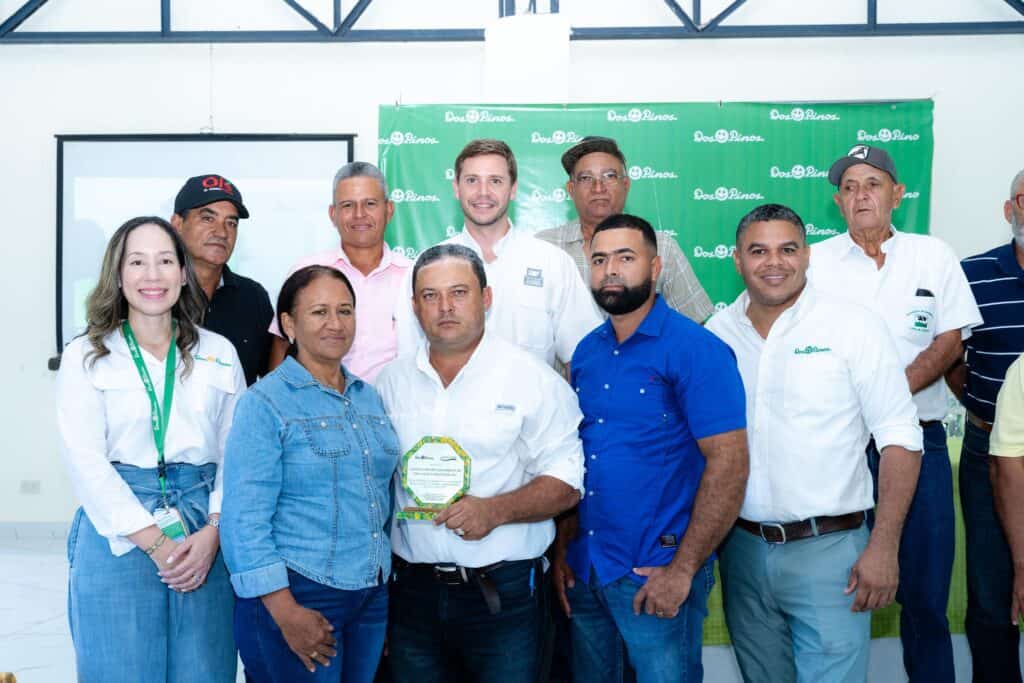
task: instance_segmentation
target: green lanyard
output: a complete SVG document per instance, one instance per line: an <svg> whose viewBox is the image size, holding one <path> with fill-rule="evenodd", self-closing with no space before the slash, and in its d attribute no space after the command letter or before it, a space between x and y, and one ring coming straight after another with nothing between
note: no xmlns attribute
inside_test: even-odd
<svg viewBox="0 0 1024 683"><path fill-rule="evenodd" d="M158 402L154 386L143 358L137 341L127 320L122 322L122 331L139 375L146 390L151 404L151 422L157 454L158 478L165 507L167 507L166 480L166 465L164 457L164 447L168 423L170 416L174 390L176 362L176 347L175 343L176 321L172 321L171 340L166 359L163 410Z"/></svg>

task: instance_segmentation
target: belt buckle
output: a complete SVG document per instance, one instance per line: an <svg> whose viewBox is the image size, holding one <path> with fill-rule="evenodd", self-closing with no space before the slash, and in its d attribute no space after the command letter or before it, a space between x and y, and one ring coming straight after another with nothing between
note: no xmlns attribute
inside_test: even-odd
<svg viewBox="0 0 1024 683"><path fill-rule="evenodd" d="M779 523L760 523L759 528L761 537L766 543L778 545L786 544L787 540L786 532L783 524ZM764 531L765 527L777 528L781 535L781 541L772 541L766 538Z"/></svg>
<svg viewBox="0 0 1024 683"><path fill-rule="evenodd" d="M450 585L456 585L465 583L469 583L469 578L465 567L458 565L434 565L433 570L436 579Z"/></svg>

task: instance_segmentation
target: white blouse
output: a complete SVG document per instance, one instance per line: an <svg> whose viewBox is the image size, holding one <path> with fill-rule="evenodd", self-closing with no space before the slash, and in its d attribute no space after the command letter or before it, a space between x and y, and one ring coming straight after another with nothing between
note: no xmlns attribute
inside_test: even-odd
<svg viewBox="0 0 1024 683"><path fill-rule="evenodd" d="M157 454L151 424L150 401L120 330L107 336L104 342L111 353L90 364L83 361L91 346L85 336L78 337L65 348L57 378L56 399L60 451L67 464L74 489L90 521L101 535L108 538L113 555L121 556L136 547L125 537L156 523L111 463L118 462L144 468L157 468ZM165 462L199 465L213 462L219 466L209 502L209 513L220 512L223 493L222 457L235 405L246 385L243 371L233 345L221 335L201 329L191 373L182 379L183 361L179 356L177 377L165 442ZM165 362L140 349L158 397L163 398Z"/></svg>

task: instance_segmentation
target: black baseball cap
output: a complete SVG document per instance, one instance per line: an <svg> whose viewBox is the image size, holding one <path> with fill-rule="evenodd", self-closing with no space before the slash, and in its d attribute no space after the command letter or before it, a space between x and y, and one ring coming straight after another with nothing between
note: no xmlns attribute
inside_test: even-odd
<svg viewBox="0 0 1024 683"><path fill-rule="evenodd" d="M856 145L850 149L848 153L833 163L828 174L829 182L838 187L846 170L857 164L866 164L888 173L894 182L898 182L894 163L890 155L883 149L866 145Z"/></svg>
<svg viewBox="0 0 1024 683"><path fill-rule="evenodd" d="M583 156L597 152L606 153L616 157L625 166L625 158L614 139L600 136L586 136L581 141L564 152L561 158L562 165L568 175L572 176L573 170L576 164Z"/></svg>
<svg viewBox="0 0 1024 683"><path fill-rule="evenodd" d="M174 213L183 216L186 211L220 201L229 201L235 205L239 213L239 218L249 218L249 213L243 203L241 193L235 185L221 175L215 174L207 174L189 178L178 192L174 204Z"/></svg>

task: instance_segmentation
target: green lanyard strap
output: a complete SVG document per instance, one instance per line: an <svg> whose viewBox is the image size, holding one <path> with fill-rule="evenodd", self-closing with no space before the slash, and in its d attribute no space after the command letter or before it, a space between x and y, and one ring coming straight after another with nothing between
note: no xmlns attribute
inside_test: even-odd
<svg viewBox="0 0 1024 683"><path fill-rule="evenodd" d="M127 320L122 322L122 332L141 380L147 392L151 406L151 422L157 454L158 479L165 507L167 505L166 482L166 465L164 455L164 447L168 423L170 416L174 390L176 362L176 321L172 321L171 339L165 362L165 378L162 410L157 398L154 386L144 360L138 343Z"/></svg>

